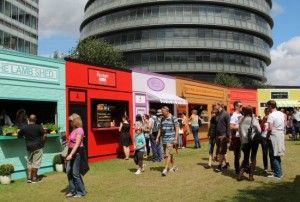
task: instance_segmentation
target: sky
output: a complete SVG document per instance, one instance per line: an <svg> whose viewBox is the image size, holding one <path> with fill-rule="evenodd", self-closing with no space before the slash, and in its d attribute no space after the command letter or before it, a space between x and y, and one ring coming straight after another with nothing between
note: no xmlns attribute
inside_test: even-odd
<svg viewBox="0 0 300 202"><path fill-rule="evenodd" d="M300 0L273 0L273 7L272 14L275 24L273 31L273 36L274 44L271 51L272 64L267 69L266 75L268 79L268 83L274 85L300 85L300 24L298 21L300 18ZM40 5L39 34L39 55L48 57L52 55L54 51L58 51L61 53L68 53L75 46L79 39L79 27L84 15L84 7L87 0L41 0Z"/></svg>

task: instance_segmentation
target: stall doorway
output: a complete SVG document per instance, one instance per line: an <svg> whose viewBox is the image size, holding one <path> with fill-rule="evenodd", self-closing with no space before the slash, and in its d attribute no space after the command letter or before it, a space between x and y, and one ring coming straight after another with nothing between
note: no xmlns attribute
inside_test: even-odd
<svg viewBox="0 0 300 202"><path fill-rule="evenodd" d="M165 106L166 106L170 109L170 113L174 115L174 106L173 104L169 104L154 102L150 102L149 109L156 109L156 110L160 109Z"/></svg>
<svg viewBox="0 0 300 202"><path fill-rule="evenodd" d="M31 116L29 115L34 114L37 116L37 124L53 123L57 124L57 102L39 101L14 100L0 100L0 111L5 110L7 115L9 116L13 124L17 123L16 122L16 116L18 111L22 109L25 110L27 116Z"/></svg>
<svg viewBox="0 0 300 202"><path fill-rule="evenodd" d="M85 134L84 143L84 145L87 151L88 147L88 138L87 121L87 106L84 104L70 104L69 107L69 115L68 117L74 113L78 114L81 117L83 125L83 129ZM71 129L71 125L69 125L70 131Z"/></svg>

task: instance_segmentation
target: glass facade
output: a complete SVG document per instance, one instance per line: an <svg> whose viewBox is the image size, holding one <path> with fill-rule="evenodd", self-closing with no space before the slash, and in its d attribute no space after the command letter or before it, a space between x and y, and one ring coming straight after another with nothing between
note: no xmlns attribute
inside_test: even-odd
<svg viewBox="0 0 300 202"><path fill-rule="evenodd" d="M230 73L256 75L257 80L263 80L266 67L270 64L270 49L273 43L271 31L274 24L270 15L272 1L260 0L227 0L214 2L210 1L197 1L182 3L177 1L163 0L128 0L124 1L114 0L94 0L88 2L85 9L85 18L81 26L81 40L90 36L96 36L105 40L124 52L129 66L145 68L152 71L160 72L185 71L194 73L217 72L224 71Z"/></svg>
<svg viewBox="0 0 300 202"><path fill-rule="evenodd" d="M11 49L27 53L37 54L38 34L38 1L28 0L14 0L16 1L8 0L0 0L0 44L2 47Z"/></svg>

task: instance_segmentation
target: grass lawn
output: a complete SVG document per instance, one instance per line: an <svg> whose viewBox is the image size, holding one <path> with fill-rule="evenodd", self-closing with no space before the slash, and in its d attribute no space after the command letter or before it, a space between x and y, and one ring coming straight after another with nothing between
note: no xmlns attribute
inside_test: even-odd
<svg viewBox="0 0 300 202"><path fill-rule="evenodd" d="M259 148L258 161L257 169L254 182L245 181L237 182L233 169L233 155L231 151L228 156L231 163L231 169L224 173L215 173L212 169L206 170L203 166L207 162L208 144L203 142L201 151L189 148L182 150L176 158L179 170L175 173L171 173L166 177L161 177L162 163L157 163L147 162L146 172L139 176L135 176L136 167L132 160L127 161L119 159L93 164L90 165L91 169L84 179L88 193L81 201L167 201L239 201L243 202L254 201L300 201L300 142L286 141L287 152L283 159L284 178L281 180L277 180L266 178L262 173L262 165L261 148ZM19 180L9 185L0 185L0 201L20 202L27 201L33 202L44 201L77 201L80 199L65 199L65 194L67 186L67 179L65 174L52 173L45 176L42 182L37 184L28 184L23 180Z"/></svg>

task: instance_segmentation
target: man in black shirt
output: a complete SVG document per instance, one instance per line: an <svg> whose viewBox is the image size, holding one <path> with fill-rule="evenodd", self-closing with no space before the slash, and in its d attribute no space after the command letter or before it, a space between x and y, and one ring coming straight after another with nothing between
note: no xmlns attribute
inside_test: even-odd
<svg viewBox="0 0 300 202"><path fill-rule="evenodd" d="M24 137L25 139L26 146L28 153L28 160L27 164L28 170L28 183L34 183L38 182L38 176L37 174L41 164L43 152L44 143L46 136L46 135L42 126L36 124L37 119L35 115L30 115L28 122L28 125L24 126L19 132L19 137Z"/></svg>
<svg viewBox="0 0 300 202"><path fill-rule="evenodd" d="M222 164L225 159L225 156L227 152L227 144L229 140L230 134L230 116L228 112L224 109L224 105L222 103L218 103L217 102L216 107L219 112L217 118L216 116L217 121L216 130L216 137L218 150L219 160L219 165L216 171L219 172L223 170L222 168ZM228 167L227 162L225 168L227 168Z"/></svg>

